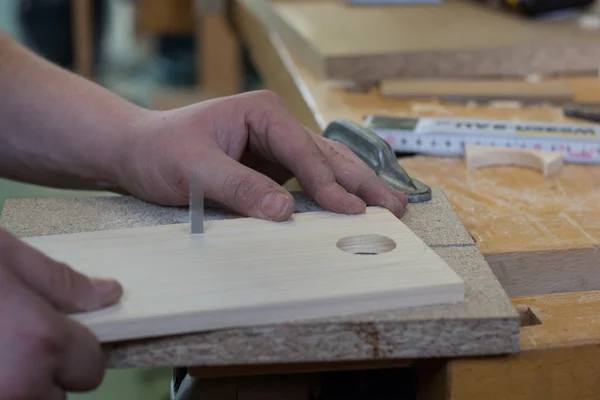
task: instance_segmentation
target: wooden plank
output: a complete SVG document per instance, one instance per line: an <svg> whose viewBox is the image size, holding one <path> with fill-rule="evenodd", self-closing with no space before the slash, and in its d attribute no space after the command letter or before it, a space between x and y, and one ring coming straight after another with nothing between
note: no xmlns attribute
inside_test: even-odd
<svg viewBox="0 0 600 400"><path fill-rule="evenodd" d="M500 12L484 5L465 1L444 2L438 5L418 5L353 7L336 0L326 1L272 2L275 28L292 51L313 74L321 78L359 80L385 79L399 77L490 77L505 76L520 77L530 73L553 74L594 72L600 62L600 30L585 29L576 20L536 22Z"/></svg>
<svg viewBox="0 0 600 400"><path fill-rule="evenodd" d="M419 100L440 98L444 101L477 101L481 102L490 101L519 101L524 103L539 102L563 103L573 101L573 94L568 84L562 81L549 80L537 82L528 82L524 80L498 79L493 80L487 79L470 80L466 79L390 79L381 82L379 88L381 95L385 97Z"/></svg>
<svg viewBox="0 0 600 400"><path fill-rule="evenodd" d="M573 400L585 400L599 398L600 391L600 323L596 317L600 311L600 291L517 298L513 299L514 304L530 308L539 319L538 325L524 327L521 332L521 354L503 357L473 358L451 360L447 366L449 397L456 400L492 398L518 400L536 400L542 398L550 400L568 399Z"/></svg>
<svg viewBox="0 0 600 400"><path fill-rule="evenodd" d="M117 305L95 312L75 314L73 318L89 327L101 342L108 342L237 327L243 327L392 310L418 306L462 302L464 298L464 282L440 257L389 211L378 207L368 207L365 214L348 216L326 212L299 213L280 223L250 218L206 222L203 235L189 235L189 223L25 238L26 243L90 276L109 276L119 280L125 288L125 295Z"/></svg>
<svg viewBox="0 0 600 400"><path fill-rule="evenodd" d="M471 238L458 219L443 192L433 187L433 199L427 203L411 204L402 221L453 268L465 282L465 301L459 304L410 308L331 319L324 319L256 327L226 329L156 338L104 344L107 367L135 367L185 365L204 367L251 365L350 362L372 361L372 366L386 365L392 360L465 355L502 354L518 351L519 316L482 257L477 251ZM187 208L163 207L147 203L128 196L92 198L28 199L10 199L6 201L0 220L0 224L18 237L22 237L140 227L190 222ZM323 210L304 192L293 192L297 213ZM205 215L207 220L227 219L236 216L217 204L206 201Z"/></svg>
<svg viewBox="0 0 600 400"><path fill-rule="evenodd" d="M548 180L536 172L512 168L493 169L468 172L464 160L459 159L417 156L401 158L400 162L410 175L430 185L443 187L459 217L475 240L479 249L505 289L510 296L595 290L600 286L600 277L596 272L600 257L597 248L600 244L600 227L596 222L600 217L600 166L566 165L558 176ZM361 122L365 115L373 113L402 116L426 116L534 120L556 122L575 121L564 116L559 108L547 106L516 107L444 105L434 101L412 101L382 98L376 90L363 93L348 93L343 84L316 78L299 60L299 55L293 54L285 47L272 27L270 2L238 0L237 18L243 36L263 52L259 54L277 55L284 63L271 62L270 74L280 76L279 80L272 80L270 88L280 94L284 101L300 109L302 104L312 112L296 114L303 124L313 127L316 132L321 132L331 120L341 118ZM596 75L557 79L570 85L576 101L600 102L600 81ZM260 27L266 29L267 34L258 32ZM295 82L292 88L287 82Z"/></svg>

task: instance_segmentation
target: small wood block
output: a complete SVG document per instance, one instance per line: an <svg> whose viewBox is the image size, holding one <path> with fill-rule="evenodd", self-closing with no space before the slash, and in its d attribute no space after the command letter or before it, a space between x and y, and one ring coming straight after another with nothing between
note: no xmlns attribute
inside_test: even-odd
<svg viewBox="0 0 600 400"><path fill-rule="evenodd" d="M495 166L517 166L535 169L539 170L545 177L551 177L560 171L563 165L562 153L558 152L542 151L494 146L465 145L465 155L467 167L470 171L480 168Z"/></svg>
<svg viewBox="0 0 600 400"><path fill-rule="evenodd" d="M181 224L26 238L26 242L53 258L59 260L88 275L114 277L123 284L125 293L121 302L107 309L72 315L75 319L89 327L101 342L107 342L237 327L242 327L398 309L409 307L462 302L464 298L464 283L447 263L389 211L378 207L369 207L365 214L348 216L326 212L296 213L289 221L279 223L250 218L205 222L205 234L190 236L188 224Z"/></svg>
<svg viewBox="0 0 600 400"><path fill-rule="evenodd" d="M416 99L439 98L449 101L499 101L542 102L563 103L573 101L573 94L567 82L554 81L528 82L524 80L494 79L467 80L455 79L398 79L396 80L385 80L380 83L380 92L383 97L387 97L403 99Z"/></svg>

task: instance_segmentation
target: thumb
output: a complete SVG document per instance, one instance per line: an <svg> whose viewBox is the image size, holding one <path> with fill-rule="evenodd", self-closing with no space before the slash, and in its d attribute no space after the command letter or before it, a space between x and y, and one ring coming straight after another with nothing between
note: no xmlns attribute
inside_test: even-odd
<svg viewBox="0 0 600 400"><path fill-rule="evenodd" d="M65 264L57 262L31 246L4 232L0 231L1 250L9 246L10 251L0 251L0 260L8 266L14 274L33 290L37 292L62 312L68 313L89 311L101 308L115 303L122 295L123 291L121 285L113 280L94 278L90 278L74 270Z"/></svg>
<svg viewBox="0 0 600 400"><path fill-rule="evenodd" d="M290 193L270 178L238 162L219 150L210 154L203 165L210 166L206 168L200 167L200 171L205 196L223 204L242 215L270 220L280 221L287 220L295 210L294 200Z"/></svg>

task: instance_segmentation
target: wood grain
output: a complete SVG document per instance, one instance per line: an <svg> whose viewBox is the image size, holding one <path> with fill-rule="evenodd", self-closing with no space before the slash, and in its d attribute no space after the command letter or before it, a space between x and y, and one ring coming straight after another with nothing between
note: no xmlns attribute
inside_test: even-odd
<svg viewBox="0 0 600 400"><path fill-rule="evenodd" d="M600 288L600 277L596 272L600 257L597 248L600 244L600 226L596 222L600 217L600 166L566 165L558 176L548 180L536 172L509 167L468 172L463 159L419 156L401 158L400 162L410 175L430 185L443 187L460 218L467 228L509 296L594 290ZM534 120L553 122L575 121L564 116L559 108L543 105L523 107L479 105L446 105L436 101L412 101L382 98L376 89L365 93L348 93L342 83L319 79L309 72L299 60L300 55L289 51L271 25L271 9L268 1L238 0L236 10L238 25L257 58L261 54L277 55L284 63L271 63L270 73L281 78L269 81L269 88L279 94L287 104L295 104L295 109L302 110L302 103L309 111L295 114L304 125L314 127L315 132L322 132L330 121L340 118L361 122L365 115L374 113L401 116L431 116ZM600 103L600 81L595 75L556 79L569 85L573 92L575 101Z"/></svg>
<svg viewBox="0 0 600 400"><path fill-rule="evenodd" d="M538 170L545 177L549 177L553 176L559 172L563 166L562 153L558 152L529 150L517 148L510 148L495 146L489 146L471 145L467 144L465 147L465 160L468 171L472 171L482 168L504 166L514 166L528 168Z"/></svg>
<svg viewBox="0 0 600 400"><path fill-rule="evenodd" d="M365 214L348 216L325 212L300 213L281 223L248 218L206 222L204 235L189 235L189 223L26 238L26 243L90 276L108 276L119 280L125 289L124 297L117 305L98 311L74 314L73 318L89 327L101 342L108 342L238 327L244 327L382 311L427 305L462 302L464 298L463 280L440 257L389 211L378 207L369 207Z"/></svg>
<svg viewBox="0 0 600 400"><path fill-rule="evenodd" d="M390 360L430 357L511 353L518 350L519 316L451 207L443 191L433 187L431 202L412 204L401 220L454 269L465 282L465 299L463 303L403 309L331 319L321 319L283 324L229 329L109 343L104 346L107 367L134 367L192 365L200 367L253 366L280 364L293 364L372 361L371 367L389 364ZM90 198L6 199L0 222L9 232L22 237L189 223L189 213L186 207L164 207L144 202L129 196ZM305 192L292 192L298 213L323 210ZM208 200L205 204L206 220L231 219L236 214Z"/></svg>
<svg viewBox="0 0 600 400"><path fill-rule="evenodd" d="M600 356L600 323L596 317L600 311L600 291L543 296L524 297L512 299L515 305L529 307L540 320L540 324L521 328L521 352L517 355L483 358L472 358L452 360L447 367L449 396L453 399L462 400L485 398L524 400L534 400L542 398L550 400L568 399L577 400L597 399L600 392L600 364L598 360Z"/></svg>
<svg viewBox="0 0 600 400"><path fill-rule="evenodd" d="M357 80L386 79L400 77L519 77L533 73L549 74L588 73L595 71L600 61L599 31L582 28L577 21L534 22L478 4L466 1L446 2L431 6L418 5L354 7L333 0L327 1L272 2L274 18L271 25L281 36L285 43L311 72L320 78Z"/></svg>

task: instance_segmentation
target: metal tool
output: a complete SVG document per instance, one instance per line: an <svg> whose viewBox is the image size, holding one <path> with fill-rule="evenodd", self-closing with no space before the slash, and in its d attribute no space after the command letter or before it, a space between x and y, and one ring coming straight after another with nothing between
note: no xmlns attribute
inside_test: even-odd
<svg viewBox="0 0 600 400"><path fill-rule="evenodd" d="M204 194L202 186L199 180L194 178L190 179L189 202L191 234L200 234L204 233Z"/></svg>
<svg viewBox="0 0 600 400"><path fill-rule="evenodd" d="M416 153L437 156L464 156L464 148L466 144L505 147L562 152L565 162L584 164L600 164L600 124L551 123L536 121L493 120L461 118L411 118L370 115L365 118L364 124L389 143L394 151L401 153Z"/></svg>
<svg viewBox="0 0 600 400"><path fill-rule="evenodd" d="M328 125L323 134L326 138L337 141L346 145L364 162L392 187L406 194L410 203L425 202L431 200L431 189L420 181L411 178L408 174L399 164L391 146L374 132L366 127L352 121L344 120L335 120Z"/></svg>

